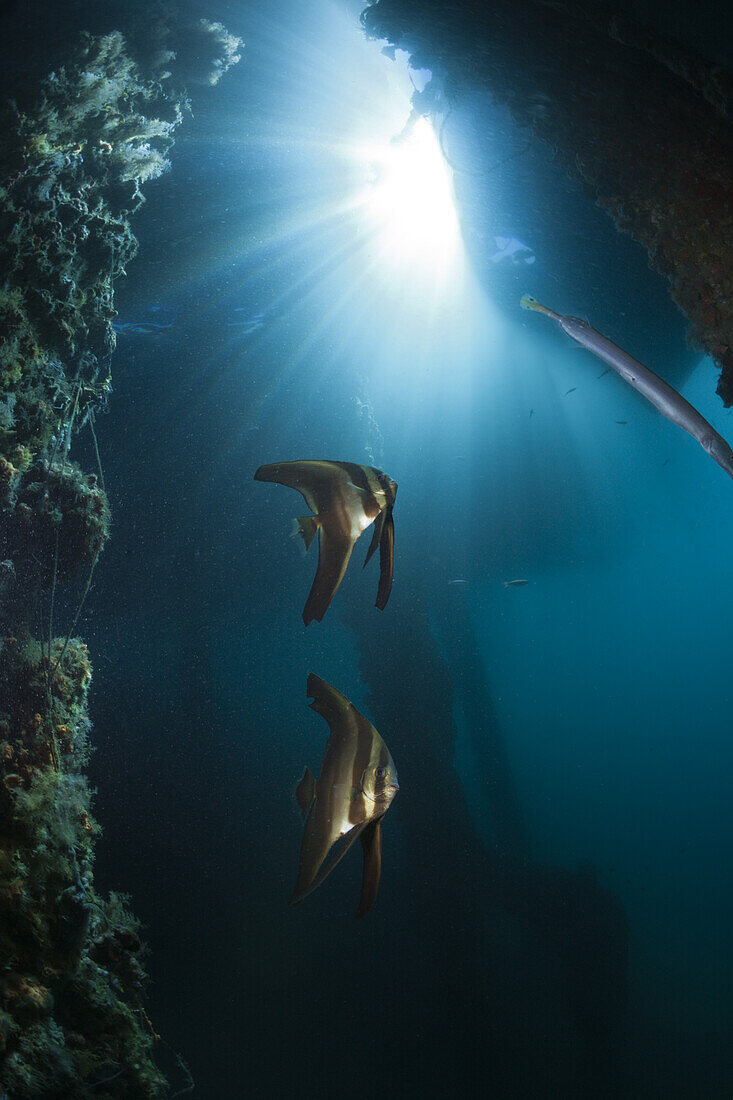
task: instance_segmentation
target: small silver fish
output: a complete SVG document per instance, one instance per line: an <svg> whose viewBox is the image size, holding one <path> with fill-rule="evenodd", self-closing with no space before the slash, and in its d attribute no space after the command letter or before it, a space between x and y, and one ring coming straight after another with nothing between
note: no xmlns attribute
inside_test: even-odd
<svg viewBox="0 0 733 1100"><path fill-rule="evenodd" d="M519 587L527 585L530 582L526 579L514 579L502 581L504 588L515 587Z"/></svg>
<svg viewBox="0 0 733 1100"><path fill-rule="evenodd" d="M243 335L248 335L256 331L264 326L266 318L264 312L250 316L235 318L224 323L229 327L238 327ZM247 313L246 307L235 307L232 312L235 314Z"/></svg>

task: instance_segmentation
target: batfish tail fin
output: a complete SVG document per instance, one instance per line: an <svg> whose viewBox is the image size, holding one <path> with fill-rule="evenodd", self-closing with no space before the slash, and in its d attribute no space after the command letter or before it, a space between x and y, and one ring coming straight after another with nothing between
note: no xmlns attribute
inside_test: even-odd
<svg viewBox="0 0 733 1100"><path fill-rule="evenodd" d="M306 766L302 777L296 788L296 796L303 820L305 821L315 800L316 783L313 775L307 766Z"/></svg>
<svg viewBox="0 0 733 1100"><path fill-rule="evenodd" d="M314 516L307 516L305 517L297 517L293 522L293 528L292 533L293 537L302 536L306 553L310 548L320 525L318 518Z"/></svg>
<svg viewBox="0 0 733 1100"><path fill-rule="evenodd" d="M381 875L381 818L378 818L372 825L367 827L361 834L361 842L363 850L363 871L361 895L359 905L356 914L357 918L364 916L370 910L376 899Z"/></svg>
<svg viewBox="0 0 733 1100"><path fill-rule="evenodd" d="M384 520L380 543L380 578L375 606L382 611L386 607L391 591L393 578L394 554L394 523L391 508L387 508L387 513Z"/></svg>

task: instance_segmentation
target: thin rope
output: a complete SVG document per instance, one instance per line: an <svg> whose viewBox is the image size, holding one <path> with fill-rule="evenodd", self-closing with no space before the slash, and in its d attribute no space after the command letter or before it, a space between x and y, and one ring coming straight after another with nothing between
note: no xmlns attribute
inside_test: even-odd
<svg viewBox="0 0 733 1100"><path fill-rule="evenodd" d="M101 541L92 560L86 584L70 628L60 653L53 667L52 674L55 674L64 655L79 618L91 585L93 575L102 547ZM89 423L94 443L99 475L100 485L103 491L106 493L100 454L96 434L93 423L93 416L90 416Z"/></svg>
<svg viewBox="0 0 733 1100"><path fill-rule="evenodd" d="M99 479L102 490L106 493L105 485L100 455L97 438L94 425L94 415L92 411L89 418L89 424L93 439L99 475Z"/></svg>

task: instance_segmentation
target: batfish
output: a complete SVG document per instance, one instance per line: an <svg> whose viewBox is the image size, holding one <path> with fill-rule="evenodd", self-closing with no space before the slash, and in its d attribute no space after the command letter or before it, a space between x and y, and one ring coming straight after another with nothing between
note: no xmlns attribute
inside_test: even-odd
<svg viewBox="0 0 733 1100"><path fill-rule="evenodd" d="M261 466L254 475L256 480L276 482L299 490L314 515L297 519L298 529L307 550L318 532L319 561L313 584L303 612L306 627L312 620L321 621L344 575L356 540L371 523L375 523L373 536L364 563L365 567L378 546L380 550L380 578L375 605L381 610L386 606L392 587L394 551L394 527L392 515L398 485L377 468L347 462L302 460Z"/></svg>
<svg viewBox="0 0 733 1100"><path fill-rule="evenodd" d="M299 875L289 903L294 906L319 886L357 839L361 839L363 851L363 875L360 901L356 916L366 915L376 899L381 871L381 822L399 788L396 769L389 750L373 725L361 715L343 694L314 674L309 674L306 693L314 701L308 705L328 721L330 733L317 781L307 766L295 792L305 823L305 830L301 846Z"/></svg>

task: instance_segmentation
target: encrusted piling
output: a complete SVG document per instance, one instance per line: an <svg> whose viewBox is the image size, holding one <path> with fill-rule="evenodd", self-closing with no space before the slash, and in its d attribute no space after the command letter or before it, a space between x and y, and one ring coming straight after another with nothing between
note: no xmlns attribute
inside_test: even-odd
<svg viewBox="0 0 733 1100"><path fill-rule="evenodd" d="M472 90L488 91L496 102L507 104L515 120L547 145L622 231L630 234L647 249L650 266L666 278L672 297L688 319L690 344L709 354L721 369L718 391L725 405L733 405L733 266L728 255L733 234L733 138L731 134L733 79L729 72L668 37L658 34L600 4L581 4L563 0L502 0L458 6L435 0L376 0L361 16L369 34L410 52L413 66L430 68L448 103L457 103ZM430 91L419 102L430 110Z"/></svg>
<svg viewBox="0 0 733 1100"><path fill-rule="evenodd" d="M166 1097L170 1090L154 1059L157 1036L144 1008L144 948L137 923L122 896L101 897L94 888L94 845L99 832L85 771L90 751L89 687L93 672L87 648L54 608L57 588L76 578L82 601L111 527L101 468L87 473L68 458L71 439L110 398L115 284L138 249L129 220L143 200L142 187L169 167L168 153L187 109L186 82L213 83L238 59L239 42L220 25L201 20L192 27L175 26L176 51L166 47L166 28L157 27L143 59L120 30L84 37L75 55L44 80L35 97L0 106L0 612L0 1095L17 1100ZM196 59L187 72L175 56Z"/></svg>

